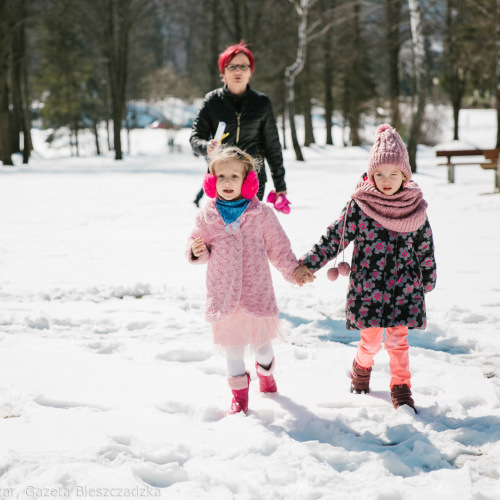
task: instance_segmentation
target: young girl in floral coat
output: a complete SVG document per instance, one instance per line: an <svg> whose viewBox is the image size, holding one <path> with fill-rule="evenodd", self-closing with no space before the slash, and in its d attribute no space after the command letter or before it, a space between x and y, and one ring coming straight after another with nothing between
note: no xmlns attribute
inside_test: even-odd
<svg viewBox="0 0 500 500"><path fill-rule="evenodd" d="M270 393L278 391L273 374L275 363L271 341L279 336L280 325L269 265L269 260L289 282L294 283L293 274L299 263L291 249L290 242L271 207L259 201L256 196L259 187L253 158L235 146L217 149L213 154L204 181L204 189L210 200L196 218L196 224L188 240L187 255L190 262L198 264L207 263L207 289L206 318L212 325L214 345L226 355L229 385L232 391L233 397L229 413L247 412L250 376L245 367L244 356L246 346L255 354L257 375L260 383L260 391Z"/></svg>
<svg viewBox="0 0 500 500"><path fill-rule="evenodd" d="M351 374L351 392L368 394L370 377L375 355L381 348L383 333L385 328L385 346L390 358L391 382L391 398L395 408L406 404L416 411L412 397L407 338L408 328L424 329L426 325L425 294L433 290L436 280L436 270L432 232L426 213L427 204L418 185L413 181L407 151L399 135L390 125L384 124L377 129L375 143L371 151L367 173L363 176L338 220L330 225L325 235L301 260L301 265L293 275L299 285L314 279L313 274L337 256L351 242L355 242L351 266L344 262L328 271L328 277L333 280L340 274L349 275L349 282L346 306L346 323L349 330L361 330L361 339L353 363Z"/></svg>

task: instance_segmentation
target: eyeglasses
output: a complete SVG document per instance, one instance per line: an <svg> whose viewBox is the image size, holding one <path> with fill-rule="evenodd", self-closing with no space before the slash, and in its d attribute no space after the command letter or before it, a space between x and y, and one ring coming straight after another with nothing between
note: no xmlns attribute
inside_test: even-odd
<svg viewBox="0 0 500 500"><path fill-rule="evenodd" d="M246 70L250 69L250 65L242 64L237 64L233 65L229 65L225 68L232 72L238 70L236 69L240 69L242 71L248 71Z"/></svg>

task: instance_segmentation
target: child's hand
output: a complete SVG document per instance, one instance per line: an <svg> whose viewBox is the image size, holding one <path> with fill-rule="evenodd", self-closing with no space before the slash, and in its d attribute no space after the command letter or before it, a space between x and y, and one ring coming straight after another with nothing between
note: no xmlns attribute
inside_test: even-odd
<svg viewBox="0 0 500 500"><path fill-rule="evenodd" d="M308 267L304 265L300 265L294 270L293 277L295 281L299 286L303 286L306 282L307 283L313 282L316 278L312 272L310 271Z"/></svg>
<svg viewBox="0 0 500 500"><path fill-rule="evenodd" d="M205 239L200 237L194 239L191 247L193 256L196 258L198 258L203 254L206 249L206 247L204 243Z"/></svg>
<svg viewBox="0 0 500 500"><path fill-rule="evenodd" d="M211 139L208 144L207 147L207 154L210 155L211 155L218 146L219 145L217 141L213 139Z"/></svg>

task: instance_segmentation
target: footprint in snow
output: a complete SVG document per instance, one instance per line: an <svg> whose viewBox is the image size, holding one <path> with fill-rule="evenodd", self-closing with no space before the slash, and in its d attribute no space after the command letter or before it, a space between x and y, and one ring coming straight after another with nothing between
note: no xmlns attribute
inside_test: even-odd
<svg viewBox="0 0 500 500"><path fill-rule="evenodd" d="M42 395L35 398L34 402L41 406L49 408L62 409L66 410L80 408L85 408L89 409L93 411L107 411L108 409L100 406L83 403L72 401L68 401L52 399Z"/></svg>
<svg viewBox="0 0 500 500"><path fill-rule="evenodd" d="M123 345L118 343L96 342L92 342L87 344L88 348L100 354L112 354L120 350Z"/></svg>
<svg viewBox="0 0 500 500"><path fill-rule="evenodd" d="M168 351L158 355L157 358L165 361L184 362L197 362L204 361L208 359L212 356L212 352L195 351L185 350L180 349Z"/></svg>

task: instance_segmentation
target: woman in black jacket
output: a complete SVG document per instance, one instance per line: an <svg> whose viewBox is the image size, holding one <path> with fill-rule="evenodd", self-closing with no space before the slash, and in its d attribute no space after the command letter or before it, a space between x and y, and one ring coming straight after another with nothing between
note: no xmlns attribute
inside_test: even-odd
<svg viewBox="0 0 500 500"><path fill-rule="evenodd" d="M236 145L263 163L259 174L259 185L258 198L262 200L267 179L264 158L268 163L277 195L281 194L286 195L285 171L283 163L282 151L275 119L271 103L267 96L250 88L249 82L254 70L254 56L247 47L241 43L228 47L219 57L219 67L224 86L207 93L193 125L190 141L194 153L201 156L208 156L219 144L213 139L219 122L226 122L225 133L221 142L225 144ZM197 206L203 194L202 189L194 201Z"/></svg>

